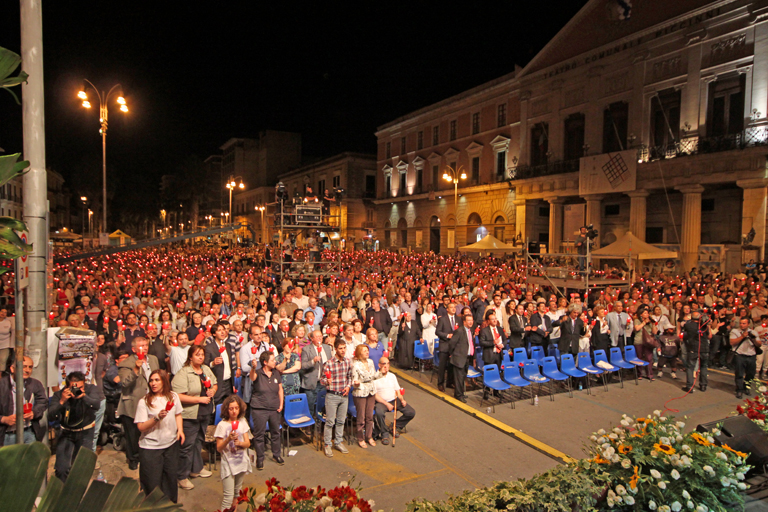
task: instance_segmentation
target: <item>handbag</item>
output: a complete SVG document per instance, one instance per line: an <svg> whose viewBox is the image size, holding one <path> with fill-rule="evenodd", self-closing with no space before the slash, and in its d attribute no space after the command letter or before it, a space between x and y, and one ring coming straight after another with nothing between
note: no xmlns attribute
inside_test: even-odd
<svg viewBox="0 0 768 512"><path fill-rule="evenodd" d="M643 334L642 335L643 345L656 349L660 347L660 343L658 339L644 328L642 330Z"/></svg>

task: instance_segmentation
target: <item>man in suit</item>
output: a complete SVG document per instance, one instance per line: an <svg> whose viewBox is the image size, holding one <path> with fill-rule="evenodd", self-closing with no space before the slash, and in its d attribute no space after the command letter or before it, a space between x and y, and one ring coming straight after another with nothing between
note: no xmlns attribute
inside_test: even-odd
<svg viewBox="0 0 768 512"><path fill-rule="evenodd" d="M269 331L272 345L278 347L282 347L282 343L285 338L289 337L289 332L290 324L287 319L281 319L278 328Z"/></svg>
<svg viewBox="0 0 768 512"><path fill-rule="evenodd" d="M415 359L414 350L416 341L420 339L422 334L422 329L419 321L413 320L410 312L405 312L398 328L397 355L398 363L401 368L408 370L413 368Z"/></svg>
<svg viewBox="0 0 768 512"><path fill-rule="evenodd" d="M623 311L624 306L622 301L615 301L613 311L609 312L606 316L611 339L611 345L614 347L619 347L623 349L627 342L633 343L632 337L634 328L628 313Z"/></svg>
<svg viewBox="0 0 768 512"><path fill-rule="evenodd" d="M568 309L568 315L564 315L559 319L559 323L561 335L559 339L558 347L561 354L570 354L577 355L579 351L579 340L586 332L586 327L580 316L582 310L581 306L571 304Z"/></svg>
<svg viewBox="0 0 768 512"><path fill-rule="evenodd" d="M143 337L135 337L131 343L133 353L118 364L118 374L122 387L121 399L117 409L117 413L123 426L125 436L126 454L130 470L138 469L139 460L138 445L140 432L134 421L139 400L143 399L148 392L148 379L152 371L159 369L159 363L156 357L148 353L148 340Z"/></svg>
<svg viewBox="0 0 768 512"><path fill-rule="evenodd" d="M33 369L33 360L25 355L23 361L24 399L25 404L32 404L32 411L24 414L24 429L23 436L25 445L36 441L42 441L45 433L44 427L40 424L40 420L48 406L48 400L46 392L41 382L31 377ZM16 397L15 376L16 366L15 362L9 365L10 373L0 378L0 447L16 444L16 414L15 401Z"/></svg>
<svg viewBox="0 0 768 512"><path fill-rule="evenodd" d="M530 320L531 329L529 333L528 338L532 346L542 346L546 353L549 336L552 331L552 322L547 313L546 303L542 302L538 302L537 312L533 314Z"/></svg>
<svg viewBox="0 0 768 512"><path fill-rule="evenodd" d="M459 327L460 323L459 317L456 314L456 305L450 302L447 307L447 313L439 318L436 328L436 334L439 340L439 356L438 381L437 383L439 391L444 392L446 385L446 372L448 369L449 343L455 330ZM452 380L452 373L448 373L449 388Z"/></svg>
<svg viewBox="0 0 768 512"><path fill-rule="evenodd" d="M506 310L505 305L502 301L502 297L500 292L495 292L492 303L486 307L485 314L487 315L488 311L493 311L495 314L499 325L509 337L509 316Z"/></svg>
<svg viewBox="0 0 768 512"><path fill-rule="evenodd" d="M525 309L522 303L519 303L515 308L515 312L509 319L510 336L508 341L509 349L520 348L525 346L526 339L531 329L528 319L525 315Z"/></svg>
<svg viewBox="0 0 768 512"><path fill-rule="evenodd" d="M305 393L311 414L316 418L316 404L318 393L323 392L325 388L319 382L321 370L327 361L331 359L333 355L331 346L323 343L323 336L321 331L313 331L310 336L311 343L302 349L301 358L301 368L300 372L301 384L301 392Z"/></svg>
<svg viewBox="0 0 768 512"><path fill-rule="evenodd" d="M501 368L502 352L508 349L508 340L506 334L499 324L498 318L492 309L486 312L485 320L488 325L480 331L479 339L479 343L483 350L483 361L484 365L496 365Z"/></svg>
<svg viewBox="0 0 768 512"><path fill-rule="evenodd" d="M205 346L205 358L204 363L211 368L217 380L218 386L214 399L216 405L222 403L224 399L233 394L233 385L236 372L238 368L233 345L227 342L229 335L228 327L223 323L219 323L214 326L215 331L211 343Z"/></svg>
<svg viewBox="0 0 768 512"><path fill-rule="evenodd" d="M449 355L454 377L454 398L466 404L467 400L465 394L465 383L468 365L474 356L474 350L475 350L472 333L474 322L472 315L468 314L464 316L462 326L457 329L451 338L449 344Z"/></svg>

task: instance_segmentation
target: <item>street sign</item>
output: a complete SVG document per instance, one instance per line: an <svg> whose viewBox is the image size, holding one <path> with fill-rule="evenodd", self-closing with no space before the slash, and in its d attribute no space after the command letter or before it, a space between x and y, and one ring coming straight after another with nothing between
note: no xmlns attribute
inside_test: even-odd
<svg viewBox="0 0 768 512"><path fill-rule="evenodd" d="M16 277L17 277L19 290L26 288L29 283L29 268L28 255L25 254L18 259L18 269ZM20 238L24 244L28 244L28 238L29 236L27 230L20 233Z"/></svg>

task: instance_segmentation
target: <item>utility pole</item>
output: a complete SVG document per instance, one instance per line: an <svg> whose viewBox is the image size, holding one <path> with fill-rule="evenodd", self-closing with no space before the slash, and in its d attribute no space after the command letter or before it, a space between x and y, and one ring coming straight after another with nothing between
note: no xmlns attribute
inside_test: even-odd
<svg viewBox="0 0 768 512"><path fill-rule="evenodd" d="M29 281L26 304L26 322L30 339L27 349L36 364L32 375L42 383L44 388L48 388L47 375L48 359L46 337L47 326L46 301L48 237L47 220L48 208L45 145L45 129L43 63L42 0L20 0L21 38L21 55L23 68L29 75L28 83L22 84L23 138L23 158L30 161L30 168L23 178L23 218L29 232L30 241L33 245L33 251L29 258ZM47 426L47 418L43 417L42 423Z"/></svg>

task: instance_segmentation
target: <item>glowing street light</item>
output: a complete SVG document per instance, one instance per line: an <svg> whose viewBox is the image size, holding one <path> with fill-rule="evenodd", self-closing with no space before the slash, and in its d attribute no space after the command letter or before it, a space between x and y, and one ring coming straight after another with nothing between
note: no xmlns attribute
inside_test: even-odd
<svg viewBox="0 0 768 512"><path fill-rule="evenodd" d="M466 180L467 176L462 166L457 169L452 168L451 166L447 166L442 177L445 180L454 184L454 218L455 222L454 229L454 244L457 248L457 227L458 211L457 207L458 193L458 187L459 179Z"/></svg>
<svg viewBox="0 0 768 512"><path fill-rule="evenodd" d="M233 191L237 188L242 189L246 188L242 180L242 177L238 176L236 177L230 176L229 180L226 185L226 187L229 191L229 212L226 217L230 217L232 213L232 197ZM239 186L236 181L239 180Z"/></svg>

